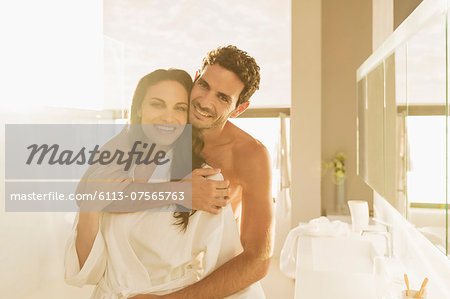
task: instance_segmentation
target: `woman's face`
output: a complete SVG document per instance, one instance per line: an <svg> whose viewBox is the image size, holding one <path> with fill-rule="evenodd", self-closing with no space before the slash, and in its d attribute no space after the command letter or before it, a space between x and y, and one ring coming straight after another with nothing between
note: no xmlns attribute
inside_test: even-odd
<svg viewBox="0 0 450 299"><path fill-rule="evenodd" d="M145 95L138 113L141 118L141 124L150 126L143 126L144 133L151 141L161 145L171 145L181 134L187 121L188 99L188 94L185 88L179 82L175 81L166 80L149 87Z"/></svg>

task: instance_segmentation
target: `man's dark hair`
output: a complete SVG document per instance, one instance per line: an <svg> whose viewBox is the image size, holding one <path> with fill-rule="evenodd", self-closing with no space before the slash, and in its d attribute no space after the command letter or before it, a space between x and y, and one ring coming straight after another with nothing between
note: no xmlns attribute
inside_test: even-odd
<svg viewBox="0 0 450 299"><path fill-rule="evenodd" d="M235 73L244 84L244 88L240 94L236 107L243 103L248 101L255 91L259 89L260 79L260 69L253 57L249 56L246 52L241 50L234 46L230 45L225 47L220 47L208 53L203 60L201 71L203 73L204 69L209 65L218 64L226 69Z"/></svg>

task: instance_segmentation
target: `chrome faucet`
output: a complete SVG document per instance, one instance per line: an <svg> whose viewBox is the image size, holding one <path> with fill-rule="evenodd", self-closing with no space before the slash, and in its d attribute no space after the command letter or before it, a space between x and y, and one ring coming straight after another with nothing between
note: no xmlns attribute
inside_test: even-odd
<svg viewBox="0 0 450 299"><path fill-rule="evenodd" d="M392 225L375 218L373 218L373 221L378 224L383 225L387 231L362 230L361 232L361 236L365 235L366 234L376 234L384 236L386 241L385 254L386 257L391 258L393 257L393 244L392 229Z"/></svg>

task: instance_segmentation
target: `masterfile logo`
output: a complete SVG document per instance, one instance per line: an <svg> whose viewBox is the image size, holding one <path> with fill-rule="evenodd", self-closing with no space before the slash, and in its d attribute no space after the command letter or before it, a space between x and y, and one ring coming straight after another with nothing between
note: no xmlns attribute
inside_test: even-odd
<svg viewBox="0 0 450 299"><path fill-rule="evenodd" d="M190 125L143 125L79 124L7 124L5 128L5 211L79 211L80 202L89 202L85 210L96 211L104 210L106 206L105 202L120 201L124 204L114 206L115 211L135 211L135 202L139 201L144 210L152 207L151 202L160 201L170 201L176 205L183 200L183 211L190 207L191 183L188 178L192 169L192 134ZM140 166L140 173L148 173L145 183L137 187L125 189L135 183L134 170ZM163 182L168 183L154 188L145 188L151 183L159 184Z"/></svg>

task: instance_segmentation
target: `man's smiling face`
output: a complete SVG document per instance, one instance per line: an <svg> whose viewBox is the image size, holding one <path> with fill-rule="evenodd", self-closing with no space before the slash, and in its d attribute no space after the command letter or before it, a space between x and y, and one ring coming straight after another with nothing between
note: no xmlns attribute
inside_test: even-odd
<svg viewBox="0 0 450 299"><path fill-rule="evenodd" d="M190 95L190 123L197 128L204 129L215 128L221 126L230 116L235 110L238 99L240 94L244 88L244 84L235 73L217 64L206 66L201 76L195 82Z"/></svg>

